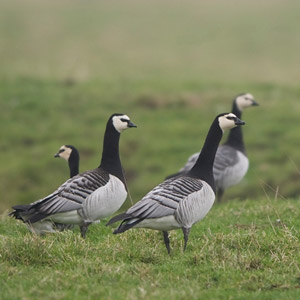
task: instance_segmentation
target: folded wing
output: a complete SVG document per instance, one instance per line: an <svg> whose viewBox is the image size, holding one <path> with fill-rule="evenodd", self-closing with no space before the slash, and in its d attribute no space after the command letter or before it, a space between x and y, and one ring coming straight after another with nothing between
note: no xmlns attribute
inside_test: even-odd
<svg viewBox="0 0 300 300"><path fill-rule="evenodd" d="M27 206L27 209L22 211L22 215L28 215L27 221L34 223L50 215L75 210L81 208L83 202L89 195L102 186L106 185L109 180L109 176L108 173L98 168L88 171L71 178L58 188L54 193ZM17 209L20 207L17 206L13 209Z"/></svg>

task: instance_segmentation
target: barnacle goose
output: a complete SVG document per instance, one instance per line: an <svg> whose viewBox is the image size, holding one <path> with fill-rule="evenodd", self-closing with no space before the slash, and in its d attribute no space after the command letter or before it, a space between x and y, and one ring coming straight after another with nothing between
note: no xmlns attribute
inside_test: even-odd
<svg viewBox="0 0 300 300"><path fill-rule="evenodd" d="M247 156L243 139L242 128L238 126L238 127L231 129L227 141L217 149L213 170L217 192L217 201L220 202L225 190L231 186L238 184L246 174L249 166L249 161ZM238 118L241 118L242 112L245 108L259 105L251 94L247 93L245 94L241 94L236 97L233 102L232 111ZM199 152L190 156L184 167L180 169L178 173L166 177L169 178L188 172L194 165L199 155Z"/></svg>
<svg viewBox="0 0 300 300"><path fill-rule="evenodd" d="M120 133L128 128L137 127L130 120L129 116L122 114L113 114L108 120L104 137L102 159L99 167L85 172L71 178L59 187L56 191L44 198L27 205L18 205L13 207L14 211L9 214L29 225L31 231L41 235L47 231L53 231L52 223L71 224L79 224L82 236L84 238L89 225L95 221L99 220L111 215L118 210L126 199L127 195L127 189L119 155L119 143Z"/></svg>
<svg viewBox="0 0 300 300"><path fill-rule="evenodd" d="M79 160L80 158L78 150L73 146L71 145L62 145L59 150L54 156L55 158L59 158L59 157L64 159L68 162L70 173L70 178L74 177L75 176L79 173Z"/></svg>
<svg viewBox="0 0 300 300"><path fill-rule="evenodd" d="M168 231L175 229L182 228L184 236L184 250L186 249L189 233L192 225L203 219L213 205L215 197L215 186L213 174L213 164L216 152L224 130L245 124L245 123L231 113L223 113L216 117L211 126L207 136L201 153L192 169L186 173L166 180L154 188L139 201L125 212L114 217L106 224L109 225L121 220L122 222L113 234L121 233L133 227L154 229L163 231L164 241L168 253L170 253Z"/></svg>
<svg viewBox="0 0 300 300"><path fill-rule="evenodd" d="M62 158L66 160L68 162L70 174L70 178L74 177L75 176L79 173L79 160L80 158L78 150L73 146L71 145L62 145L59 150L54 156L54 158ZM62 231L68 229L73 229L74 225L72 224L67 224L53 223L54 227L54 230ZM51 226L51 222L49 222L50 224L49 225Z"/></svg>

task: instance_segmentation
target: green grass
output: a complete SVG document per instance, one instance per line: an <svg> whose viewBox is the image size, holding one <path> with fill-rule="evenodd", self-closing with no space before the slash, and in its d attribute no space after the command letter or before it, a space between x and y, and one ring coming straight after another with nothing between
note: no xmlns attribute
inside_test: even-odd
<svg viewBox="0 0 300 300"><path fill-rule="evenodd" d="M1 279L2 284L1 299L22 299L26 298L65 299L79 298L92 299L98 298L105 299L249 299L296 299L300 294L300 263L299 224L298 211L300 207L299 201L292 200L268 199L264 198L259 200L234 201L215 206L204 220L193 227L187 250L183 253L183 237L180 231L172 232L171 239L172 253L168 256L162 240L161 234L155 231L136 229L117 236L111 234L111 229L101 224L91 226L86 240L81 239L78 231L61 233L42 237L37 237L29 233L24 225L4 217L0 223Z"/></svg>
<svg viewBox="0 0 300 300"><path fill-rule="evenodd" d="M135 202L167 175L174 172L183 165L189 155L199 150L211 121L217 113L230 110L232 97L241 92L251 92L260 103L261 107L247 110L243 117L247 123L244 129L246 142L251 165L248 175L242 184L228 192L227 199L235 198L260 197L266 192L274 194L277 188L283 197L296 197L299 193L297 166L300 162L298 118L300 90L298 84L299 23L297 17L298 1L256 1L237 3L233 1L215 1L211 3L189 0L179 4L169 0L145 2L126 0L118 3L103 1L90 1L87 5L78 0L66 1L8 1L0 0L1 67L0 72L0 124L1 128L0 151L0 186L1 192L0 213L17 203L28 203L50 193L66 179L68 173L63 161L53 160L52 156L62 144L73 144L80 149L81 157L81 171L93 168L99 164L104 126L110 114L116 112L126 112L140 128L123 134L121 142L121 154L133 197Z"/></svg>
<svg viewBox="0 0 300 300"><path fill-rule="evenodd" d="M233 97L240 92L251 92L260 103L260 107L247 110L243 117L247 123L244 129L246 142L251 165L247 177L242 184L228 191L227 199L235 198L260 197L266 192L271 195L278 189L283 198L299 196L298 169L300 160L298 118L300 91L298 84L299 36L300 24L297 17L300 4L296 1L260 1L242 2L217 0L211 3L189 0L179 3L169 0L147 2L132 0L125 0L119 3L103 1L91 1L87 4L79 0L61 1L12 0L8 1L0 0L0 30L1 40L0 97L1 125L0 154L0 213L17 203L27 203L49 194L67 178L68 173L64 162L51 158L62 144L74 144L81 152L81 171L93 168L99 163L105 124L110 114L116 112L126 112L140 128L125 132L121 141L121 155L134 201L136 201L166 176L181 167L189 155L200 149L210 123L217 113L229 111Z"/></svg>
<svg viewBox="0 0 300 300"><path fill-rule="evenodd" d="M273 196L278 189L281 197L297 197L299 193L299 174L297 170L300 161L299 144L299 130L297 126L300 90L288 87L253 84L233 86L221 84L215 91L212 86L182 83L182 87L164 86L164 90L152 81L153 91L145 91L148 82L131 83L126 86L116 86L97 81L91 81L67 86L59 81L50 81L26 79L20 79L15 81L4 81L0 82L1 98L1 111L4 115L0 120L2 131L0 165L1 189L0 212L8 209L14 204L31 202L50 193L68 178L68 172L66 162L52 158L62 144L72 144L79 148L81 155L80 170L84 171L96 167L99 163L101 154L103 133L108 116L114 112L126 112L139 128L126 131L121 138L121 157L127 175L129 187L134 201L139 199L163 179L167 175L175 172L184 164L188 156L200 149L210 124L216 114L230 109L233 91L251 90L262 106L248 109L243 116L247 124L243 127L250 163L250 169L244 181L239 185L228 190L225 199L262 197L267 193ZM288 107L294 107L284 113Z"/></svg>
<svg viewBox="0 0 300 300"><path fill-rule="evenodd" d="M300 280L299 261L299 187L300 151L299 126L300 96L299 79L300 25L298 14L300 2L295 0L237 1L154 0L150 1L125 0L121 1L38 0L0 0L0 129L0 215L0 299L7 299L96 299L295 299L299 297ZM172 253L170 257L166 254L160 233L141 230L114 237L103 224L92 226L85 241L81 239L78 231L61 233L40 238L30 234L22 224L6 217L11 205L31 202L49 194L69 177L66 162L52 158L62 144L74 144L81 153L80 170L85 171L99 165L104 130L107 119L114 112L126 112L139 128L127 131L121 136L120 151L133 201L137 201L165 177L179 169L190 155L200 149L210 124L216 114L230 110L233 97L242 92L252 92L261 106L246 110L243 117L247 124L243 129L250 163L249 172L241 184L226 191L224 203L215 206L205 219L193 228L186 253L182 253L182 233L174 232L171 236ZM131 205L128 199L122 209Z"/></svg>

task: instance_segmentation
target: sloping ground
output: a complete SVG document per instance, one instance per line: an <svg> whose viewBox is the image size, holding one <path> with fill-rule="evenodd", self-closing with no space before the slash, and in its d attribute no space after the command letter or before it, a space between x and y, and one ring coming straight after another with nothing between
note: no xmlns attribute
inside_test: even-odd
<svg viewBox="0 0 300 300"><path fill-rule="evenodd" d="M229 0L201 1L189 0L181 1L165 0L143 1L134 0L112 1L91 1L87 3L80 0L47 0L43 1L31 0L14 0L6 1L0 0L1 65L0 76L16 79L16 75L47 79L52 78L83 80L99 78L116 82L120 78L125 82L135 79L147 79L158 78L163 81L171 80L176 77L180 81L192 80L226 82L263 82L293 85L299 85L299 57L300 41L299 32L300 26L298 12L300 8L299 1L289 0L241 1Z"/></svg>

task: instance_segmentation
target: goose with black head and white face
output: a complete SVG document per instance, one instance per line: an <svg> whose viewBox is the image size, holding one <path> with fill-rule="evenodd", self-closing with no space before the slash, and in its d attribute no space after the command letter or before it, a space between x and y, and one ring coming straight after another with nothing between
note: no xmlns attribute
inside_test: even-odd
<svg viewBox="0 0 300 300"><path fill-rule="evenodd" d="M62 158L68 162L70 174L70 178L74 177L75 176L79 173L79 160L80 158L78 150L75 147L71 145L62 145L59 150L54 156L56 158Z"/></svg>
<svg viewBox="0 0 300 300"><path fill-rule="evenodd" d="M194 165L188 172L166 180L154 188L139 201L130 208L124 213L113 217L106 225L110 225L118 221L123 221L114 232L116 234L122 233L132 228L147 228L163 231L164 243L169 254L170 250L168 231L181 228L184 234L184 251L186 248L189 234L191 227L205 217L213 205L215 197L215 184L213 174L213 165L216 152L224 131L231 128L245 124L244 122L231 113L225 113L217 116L214 120L207 135L203 148Z"/></svg>
<svg viewBox="0 0 300 300"><path fill-rule="evenodd" d="M127 115L121 114L113 114L109 119L107 123L104 137L102 157L100 165L96 168L77 175L69 179L51 194L44 198L27 205L18 205L13 207L14 211L9 214L25 222L31 230L38 234L42 234L48 231L53 231L53 227L48 225L52 223L67 224L79 224L82 237L85 237L88 226L95 221L100 220L111 215L119 209L126 199L127 195L127 189L119 154L119 141L121 132L129 128L136 127Z"/></svg>
<svg viewBox="0 0 300 300"><path fill-rule="evenodd" d="M217 201L220 202L226 189L239 183L243 179L247 172L249 165L249 160L247 156L243 137L242 128L238 126L238 127L231 129L227 141L218 148L215 159L214 168L213 167L217 191ZM243 110L253 106L257 106L259 105L255 100L252 94L244 93L239 95L233 100L232 111L238 118L241 118ZM184 167L180 169L178 173L166 177L169 178L188 172L194 165L199 155L199 151L190 156Z"/></svg>
<svg viewBox="0 0 300 300"><path fill-rule="evenodd" d="M75 176L79 173L79 160L80 158L78 150L74 146L70 145L62 145L59 150L54 156L54 158L61 158L67 161L69 166L70 178L74 177ZM53 231L55 230L62 231L68 229L73 229L75 225L69 224L65 224L53 223L54 227L53 226ZM48 227L52 226L52 222L48 222L50 223Z"/></svg>

